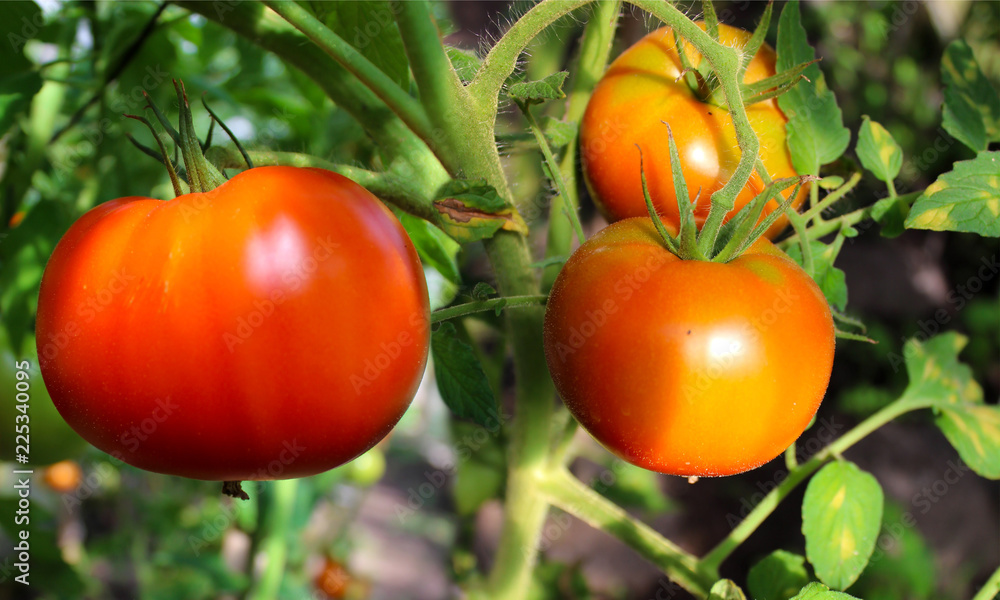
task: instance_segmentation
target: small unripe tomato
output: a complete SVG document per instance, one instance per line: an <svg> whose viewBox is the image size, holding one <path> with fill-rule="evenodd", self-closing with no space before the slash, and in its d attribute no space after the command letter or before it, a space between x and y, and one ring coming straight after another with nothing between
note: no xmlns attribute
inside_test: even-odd
<svg viewBox="0 0 1000 600"><path fill-rule="evenodd" d="M741 156L729 110L701 100L681 76L682 68L672 29L664 28L651 32L621 54L610 66L593 91L579 129L584 178L599 209L609 221L648 215L640 179L640 147L643 154L643 168L652 202L664 220L676 225L680 222L671 167L666 122L670 125L678 150L682 170L691 198L700 193L694 211L699 226L709 214L710 197L732 177ZM749 121L760 142L760 158L772 180L796 176L786 142L786 117L773 98L746 107ZM744 83L752 83L775 75L776 54L771 47L763 43L745 72ZM766 186L756 170L737 197L730 216L755 197ZM752 36L748 31L720 24L718 34L723 45L744 46ZM783 215L766 232L772 239L788 225ZM690 63L697 66L701 56L688 42L685 47ZM807 195L807 186L803 186L791 205L798 209ZM766 204L763 216L780 206L777 197ZM784 191L786 199L795 188Z"/></svg>

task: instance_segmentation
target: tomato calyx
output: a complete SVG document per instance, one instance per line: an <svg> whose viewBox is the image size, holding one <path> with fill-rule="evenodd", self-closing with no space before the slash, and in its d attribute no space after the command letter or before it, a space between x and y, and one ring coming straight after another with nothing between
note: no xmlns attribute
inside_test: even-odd
<svg viewBox="0 0 1000 600"><path fill-rule="evenodd" d="M768 182L763 190L727 221L719 230L715 239L704 241L704 231L699 231L694 214L694 208L701 193L700 188L691 200L680 162L679 154L670 125L664 122L667 127L671 169L678 207L679 225L676 235L667 230L655 208L649 192L643 165L642 149L636 145L640 155L640 175L646 208L665 248L682 260L708 261L726 263L738 257L766 233L768 229L789 207L798 194L802 185L819 178L811 175L778 179ZM764 208L779 194L794 186L793 192L781 200L777 207L761 219ZM714 201L710 211L720 210Z"/></svg>
<svg viewBox="0 0 1000 600"><path fill-rule="evenodd" d="M179 180L184 179L192 192L207 192L220 186L228 180L220 169L206 158L206 152L210 145L212 133L211 127L204 143L199 140L193 127L193 118L183 81L173 80L178 99L179 111L178 130L174 129L169 121L144 90L143 94L147 102L145 108L149 108L180 150L184 166L184 170L180 177L166 149L149 120L141 116L127 114L123 116L142 122L151 130L160 152L151 149L136 141L131 135L127 136L131 142L146 154L160 161L167 168L176 196L184 194ZM247 168L254 168L250 158L231 131L208 106L203 97L202 104L212 117L212 128L217 122L235 143L247 164Z"/></svg>
<svg viewBox="0 0 1000 600"><path fill-rule="evenodd" d="M771 19L773 3L769 2L759 22L747 44L738 49L741 55L739 76L743 104L747 106L777 97L789 90L804 76L804 71L820 59L815 59L761 80L747 84L742 83L745 72L763 44ZM728 105L720 84L709 62L697 51L692 52L698 61L695 65L684 46L684 41L677 33L673 32L675 43L678 49L677 54L681 64L681 75L695 97L701 102L715 106L723 110L728 110ZM704 21L698 23L716 42L720 41L718 18L710 2L704 2L705 10Z"/></svg>

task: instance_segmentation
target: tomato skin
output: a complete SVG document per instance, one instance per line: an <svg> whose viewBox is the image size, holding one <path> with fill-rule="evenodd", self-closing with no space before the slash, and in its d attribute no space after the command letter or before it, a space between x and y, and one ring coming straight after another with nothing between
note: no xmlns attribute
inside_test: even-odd
<svg viewBox="0 0 1000 600"><path fill-rule="evenodd" d="M595 89L582 119L580 133L584 178L599 209L610 222L648 214L641 188L639 146L644 156L643 170L654 206L665 220L678 225L678 210L670 164L667 129L661 121L669 124L675 140L690 197L700 193L694 214L699 225L705 221L710 205L710 196L730 179L741 157L728 109L701 102L680 76L682 69L671 29L661 28L645 36L615 59ZM787 146L785 127L787 119L773 98L747 107L748 118L761 143L759 156L772 179L796 176ZM775 74L775 52L764 43L747 68L744 83L754 83ZM756 196L765 186L757 171L736 198L732 214ZM720 24L720 41L729 46L743 46L751 37L750 32ZM766 231L771 240L788 225L784 215ZM804 185L791 205L798 209L809 192ZM697 65L700 55L688 44L687 51L693 65ZM765 205L765 215L780 205L776 198ZM786 199L794 188L784 191Z"/></svg>
<svg viewBox="0 0 1000 600"><path fill-rule="evenodd" d="M368 450L391 430L411 402L424 371L429 344L429 305L423 273L416 251L396 217L367 190L339 175L316 169L265 167L245 171L211 192L188 194L166 202L140 197L123 198L99 205L81 217L58 244L42 276L36 328L42 373L57 408L69 424L92 444L130 464L151 471L209 480L263 480L307 476L338 466Z"/></svg>
<svg viewBox="0 0 1000 600"><path fill-rule="evenodd" d="M742 256L726 264L681 260L663 248L649 218L634 218L613 223L586 242L571 256L555 282L546 309L544 339L546 358L556 386L570 412L607 449L632 464L658 472L687 476L725 476L756 468L778 455L801 434L817 410L829 381L834 353L834 327L829 307L819 288L801 268L768 241L761 238Z"/></svg>

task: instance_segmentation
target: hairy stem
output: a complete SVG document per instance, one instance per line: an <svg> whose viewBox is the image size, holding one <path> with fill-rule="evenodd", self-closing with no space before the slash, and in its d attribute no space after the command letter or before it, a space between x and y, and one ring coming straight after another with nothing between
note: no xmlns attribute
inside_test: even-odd
<svg viewBox="0 0 1000 600"><path fill-rule="evenodd" d="M436 310L431 314L431 322L435 323L471 314L493 310L539 305L545 303L547 295L536 295L505 297L475 301Z"/></svg>
<svg viewBox="0 0 1000 600"><path fill-rule="evenodd" d="M675 581L697 596L704 598L708 596L708 591L717 578L715 573L701 566L696 558L675 545L650 527L634 518L616 504L608 500L583 483L563 468L555 468L539 478L537 484L554 505L595 527L607 532L626 543L666 573Z"/></svg>
<svg viewBox="0 0 1000 600"><path fill-rule="evenodd" d="M301 6L294 2L275 0L264 0L264 4L309 38L321 49L339 63L374 93L416 134L433 148L430 121L423 107L386 74Z"/></svg>

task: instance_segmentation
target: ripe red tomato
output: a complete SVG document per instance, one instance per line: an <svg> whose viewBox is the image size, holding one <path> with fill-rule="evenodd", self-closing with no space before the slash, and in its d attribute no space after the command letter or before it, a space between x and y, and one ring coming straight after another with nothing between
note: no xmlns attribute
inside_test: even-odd
<svg viewBox="0 0 1000 600"><path fill-rule="evenodd" d="M664 27L647 35L620 55L611 65L594 90L581 123L580 135L583 172L596 204L609 221L648 215L641 187L639 145L645 158L643 168L653 204L665 220L678 225L679 219L670 162L667 129L661 121L671 125L687 187L692 197L700 191L695 213L699 226L708 215L711 194L721 188L731 177L741 157L728 109L702 102L680 76L682 69L672 30ZM761 141L760 157L771 179L796 176L786 142L786 118L773 98L747 107L750 124ZM775 52L764 43L749 65L743 82L752 83L775 75ZM764 189L763 181L756 171L737 197L731 215ZM752 35L747 31L720 24L720 42L730 46L744 46ZM767 236L773 238L788 225L784 215L769 228ZM701 56L688 43L686 50L692 65L697 65ZM804 185L791 205L798 209L808 192ZM764 216L779 206L777 198L766 205Z"/></svg>
<svg viewBox="0 0 1000 600"><path fill-rule="evenodd" d="M600 443L627 462L655 471L684 476L730 475L755 468L777 456L801 434L820 405L830 377L834 348L834 328L829 307L819 288L802 269L768 241L761 238L746 253L726 264L681 260L664 249L649 218L634 218L613 223L582 245L567 262L555 282L546 309L544 339L546 357L555 385L571 413Z"/></svg>
<svg viewBox="0 0 1000 600"><path fill-rule="evenodd" d="M167 202L133 196L103 203L80 218L58 244L44 272L38 305L37 340L43 378L61 415L89 442L135 466L157 472L209 480L263 480L306 476L333 468L363 453L386 435L406 410L422 376L429 347L429 307L425 281L416 251L396 217L368 191L344 177L318 169L266 167L245 171L211 192L187 194Z"/></svg>

